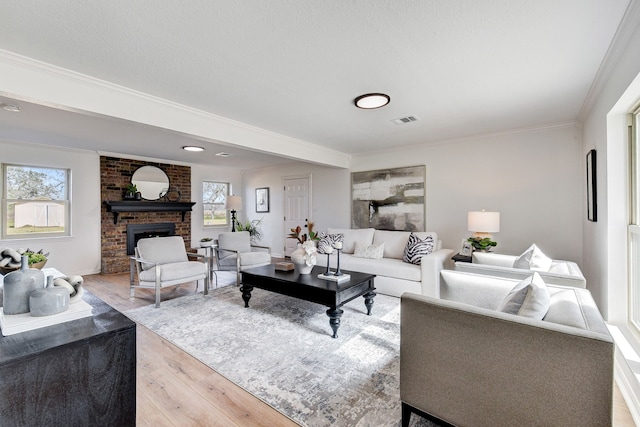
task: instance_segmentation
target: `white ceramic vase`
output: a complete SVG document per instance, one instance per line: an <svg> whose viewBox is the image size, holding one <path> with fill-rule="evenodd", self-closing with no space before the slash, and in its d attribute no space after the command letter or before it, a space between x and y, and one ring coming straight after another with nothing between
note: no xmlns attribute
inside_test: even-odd
<svg viewBox="0 0 640 427"><path fill-rule="evenodd" d="M292 252L290 257L296 272L300 274L310 274L317 261L316 258L317 250L312 242L308 241L303 244L298 243L297 248Z"/></svg>

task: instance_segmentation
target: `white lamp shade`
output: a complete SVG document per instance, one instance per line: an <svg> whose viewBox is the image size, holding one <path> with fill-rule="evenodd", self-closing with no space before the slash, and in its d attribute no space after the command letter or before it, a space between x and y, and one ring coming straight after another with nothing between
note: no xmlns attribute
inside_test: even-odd
<svg viewBox="0 0 640 427"><path fill-rule="evenodd" d="M500 213L498 212L472 211L474 212L468 212L468 231L481 232L485 233L500 232Z"/></svg>
<svg viewBox="0 0 640 427"><path fill-rule="evenodd" d="M226 209L231 210L236 210L234 211L242 210L242 197L240 196L229 195L226 199Z"/></svg>

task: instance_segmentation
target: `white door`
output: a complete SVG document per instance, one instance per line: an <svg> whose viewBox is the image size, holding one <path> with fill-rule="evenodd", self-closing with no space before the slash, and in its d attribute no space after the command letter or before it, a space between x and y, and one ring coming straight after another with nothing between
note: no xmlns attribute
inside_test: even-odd
<svg viewBox="0 0 640 427"><path fill-rule="evenodd" d="M306 223L309 213L310 196L309 192L310 184L310 177L306 177L284 178L284 213L285 235L289 234L291 229L300 226L302 230L300 234L307 234ZM298 241L293 238L285 238L285 256L290 256L291 252L296 248Z"/></svg>

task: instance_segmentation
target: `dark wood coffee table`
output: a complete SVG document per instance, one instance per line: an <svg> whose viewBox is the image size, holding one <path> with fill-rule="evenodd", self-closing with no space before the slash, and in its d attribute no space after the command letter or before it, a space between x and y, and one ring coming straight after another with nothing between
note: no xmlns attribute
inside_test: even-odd
<svg viewBox="0 0 640 427"><path fill-rule="evenodd" d="M325 272L326 268L315 266L310 274L301 275L293 271L287 272L276 270L274 264L242 271L242 287L240 288L245 305L248 309L253 287L328 306L327 314L333 333L332 337L336 339L343 311L340 307L359 296L363 296L368 315L370 315L375 295L374 279L375 275L357 272L343 271L343 273L350 275L350 279L340 283L333 281L318 279L318 274Z"/></svg>

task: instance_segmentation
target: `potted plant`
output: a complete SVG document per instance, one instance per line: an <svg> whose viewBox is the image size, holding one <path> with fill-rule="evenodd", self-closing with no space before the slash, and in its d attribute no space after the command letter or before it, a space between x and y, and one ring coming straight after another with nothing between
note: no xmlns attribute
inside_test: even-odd
<svg viewBox="0 0 640 427"><path fill-rule="evenodd" d="M136 196L138 192L137 186L134 184L130 183L125 186L124 197L126 199L136 199Z"/></svg>
<svg viewBox="0 0 640 427"><path fill-rule="evenodd" d="M470 242L474 249L479 251L486 252L490 252L491 248L497 246L497 243L489 238L485 237L486 238L478 237L471 237L466 241Z"/></svg>
<svg viewBox="0 0 640 427"><path fill-rule="evenodd" d="M258 219L260 220L255 219L247 222L243 224L238 221L236 223L236 231L248 231L250 236L251 243L255 243L259 241L263 236L262 232L260 228L262 222L264 218Z"/></svg>
<svg viewBox="0 0 640 427"><path fill-rule="evenodd" d="M201 239L200 240L200 246L203 247L203 248L212 246L213 242L213 239L210 237L205 237Z"/></svg>

